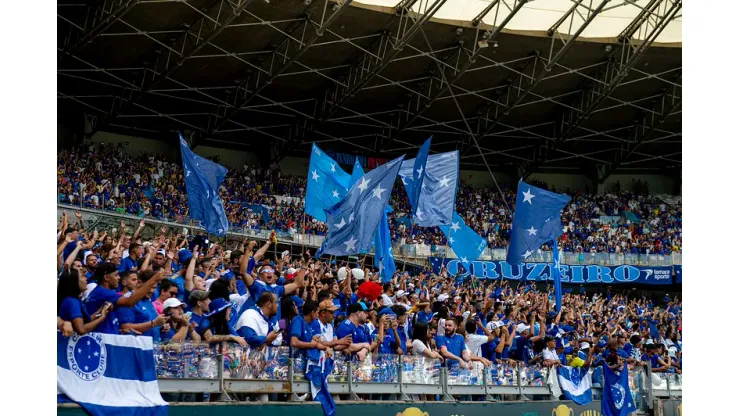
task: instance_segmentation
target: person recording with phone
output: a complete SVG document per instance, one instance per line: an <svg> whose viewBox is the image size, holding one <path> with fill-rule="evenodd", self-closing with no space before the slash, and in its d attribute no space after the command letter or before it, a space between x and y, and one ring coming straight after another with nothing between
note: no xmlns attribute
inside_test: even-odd
<svg viewBox="0 0 740 416"><path fill-rule="evenodd" d="M278 310L278 301L276 295L271 292L266 291L261 293L257 300L256 307L246 310L239 319L235 327L238 334L244 338L250 347L256 348L266 345L280 346L282 343L282 331L274 318Z"/></svg>
<svg viewBox="0 0 740 416"><path fill-rule="evenodd" d="M170 298L163 303L163 313L167 320L161 331L161 340L164 342L175 342L192 341L196 342L202 340L195 328L195 323L190 321L190 312L186 314L183 310L184 303L175 298Z"/></svg>

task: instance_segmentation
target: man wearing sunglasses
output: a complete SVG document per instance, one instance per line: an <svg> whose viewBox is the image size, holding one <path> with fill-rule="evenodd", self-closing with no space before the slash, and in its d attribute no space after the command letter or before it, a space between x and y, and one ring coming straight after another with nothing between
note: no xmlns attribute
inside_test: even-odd
<svg viewBox="0 0 740 416"><path fill-rule="evenodd" d="M303 267L297 272L293 282L287 284L282 286L276 284L277 276L276 272L270 265L264 265L259 267L250 274L247 273L248 258L243 255L240 264L240 271L242 278L248 289L250 294L253 299L258 299L263 292L268 292L272 293L277 297L278 307L277 313L270 319L275 322L281 320L281 312L279 307L282 297L296 293L300 288L304 287L304 277L309 268Z"/></svg>

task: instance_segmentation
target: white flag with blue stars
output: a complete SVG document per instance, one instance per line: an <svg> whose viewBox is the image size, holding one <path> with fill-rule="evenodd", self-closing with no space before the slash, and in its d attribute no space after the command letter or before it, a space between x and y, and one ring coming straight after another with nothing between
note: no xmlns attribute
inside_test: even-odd
<svg viewBox="0 0 740 416"><path fill-rule="evenodd" d="M322 245L316 253L316 257L326 254L339 255L357 254L370 249L377 228L390 196L393 185L403 160L401 156L369 172L350 188L345 197L337 204L326 210L326 217L327 235Z"/></svg>

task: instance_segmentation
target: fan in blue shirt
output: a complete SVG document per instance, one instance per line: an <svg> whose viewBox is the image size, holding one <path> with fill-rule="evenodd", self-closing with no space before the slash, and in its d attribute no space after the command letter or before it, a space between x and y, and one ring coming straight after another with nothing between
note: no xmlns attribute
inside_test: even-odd
<svg viewBox="0 0 740 416"><path fill-rule="evenodd" d="M358 360L364 361L366 355L376 347L378 343L377 341L372 343L365 324L367 320L367 307L360 301L349 306L347 310L348 314L348 318L337 326L336 331L336 338L341 339L351 335L352 342L348 350L352 353L357 355Z"/></svg>
<svg viewBox="0 0 740 416"><path fill-rule="evenodd" d="M319 351L327 348L319 339L321 334L314 332L312 323L318 319L318 303L313 300L307 300L303 307L303 316L298 316L294 317L290 324L289 335L290 341L290 345L294 352L294 357L305 354L306 360L318 361L320 357Z"/></svg>
<svg viewBox="0 0 740 416"><path fill-rule="evenodd" d="M130 296L124 297L117 294L116 291L120 279L116 265L112 263L103 263L96 267L95 277L98 282L97 286L90 293L85 303L85 308L88 314L92 316L107 302L113 306L103 322L95 331L110 334L119 334L119 327L118 312L116 308L123 307L131 307L144 297L151 293L152 289L164 278L164 273L161 272L157 273L139 288L132 292Z"/></svg>
<svg viewBox="0 0 740 416"><path fill-rule="evenodd" d="M83 293L87 286L86 279L79 274L77 270L65 270L60 277L57 292L57 300L58 316L64 321L71 322L73 329L79 336L96 330L97 326L105 320L109 310L108 304L105 304L92 315L96 317L92 320L91 317L83 306L79 298L81 293Z"/></svg>
<svg viewBox="0 0 740 416"><path fill-rule="evenodd" d="M159 342L160 338L160 327L165 323L166 319L164 315L158 315L151 300L154 289L152 288L146 296L138 301L131 307L127 307L119 308L118 313L119 323L121 332L125 334L151 336L154 342ZM138 288L145 284L155 273L151 270L145 270L139 273L140 278L137 282L135 287ZM130 296L128 292L124 297Z"/></svg>
<svg viewBox="0 0 740 416"><path fill-rule="evenodd" d="M459 363L462 368L472 369L472 363L470 358L470 354L466 346L462 335L455 333L456 321L453 319L445 319L444 326L445 331L444 335L437 335L434 337L438 351L445 359L445 364L448 368L453 367L455 363Z"/></svg>

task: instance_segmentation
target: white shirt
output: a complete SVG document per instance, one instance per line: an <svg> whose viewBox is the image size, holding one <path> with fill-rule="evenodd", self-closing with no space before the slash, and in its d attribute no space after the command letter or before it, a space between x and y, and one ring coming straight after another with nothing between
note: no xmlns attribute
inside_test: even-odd
<svg viewBox="0 0 740 416"><path fill-rule="evenodd" d="M429 346L424 344L421 340L415 339L417 340L413 340L412 345L412 351L414 356L423 356L424 351L429 350L430 350Z"/></svg>
<svg viewBox="0 0 740 416"><path fill-rule="evenodd" d="M385 294L382 294L382 302L383 306L392 306L394 303L392 298Z"/></svg>
<svg viewBox="0 0 740 416"><path fill-rule="evenodd" d="M550 360L559 361L559 357L554 349L550 349L546 348L542 350L542 358L545 360Z"/></svg>
<svg viewBox="0 0 740 416"><path fill-rule="evenodd" d="M478 356L482 356L481 350L481 346L487 342L488 342L488 337L484 335L474 334L467 334L465 341L465 344L468 350L470 350L472 355Z"/></svg>
<svg viewBox="0 0 740 416"><path fill-rule="evenodd" d="M264 319L260 312L255 309L247 309L238 320L235 326L236 331L245 326L250 328L255 331L256 335L261 336L267 336L270 331L269 323ZM273 341L272 345L279 346L282 344L282 333ZM278 324L276 323L273 329L278 329Z"/></svg>

